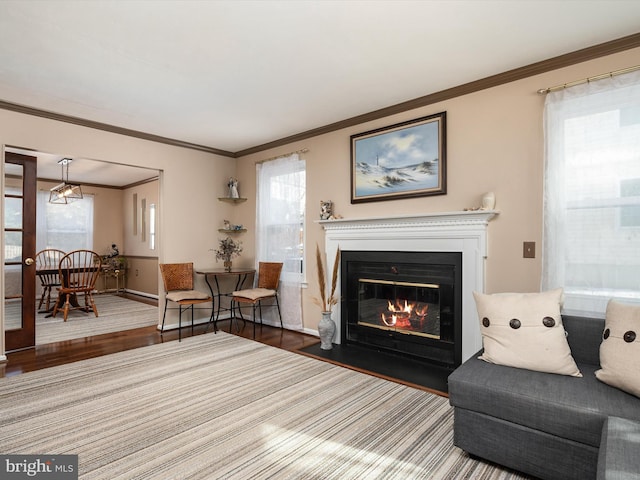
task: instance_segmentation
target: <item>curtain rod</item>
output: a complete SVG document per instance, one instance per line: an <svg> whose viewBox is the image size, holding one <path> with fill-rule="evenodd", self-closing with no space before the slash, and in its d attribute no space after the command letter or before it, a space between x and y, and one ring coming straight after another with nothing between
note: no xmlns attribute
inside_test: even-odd
<svg viewBox="0 0 640 480"><path fill-rule="evenodd" d="M287 153L281 154L276 156L261 160L257 161L256 164L258 164L277 159L295 154L307 153L309 150L308 148L305 148L298 150Z"/></svg>
<svg viewBox="0 0 640 480"><path fill-rule="evenodd" d="M638 70L640 70L640 65L634 66L602 74L563 84L537 90L537 94L546 94L555 91L589 82L606 78Z"/></svg>

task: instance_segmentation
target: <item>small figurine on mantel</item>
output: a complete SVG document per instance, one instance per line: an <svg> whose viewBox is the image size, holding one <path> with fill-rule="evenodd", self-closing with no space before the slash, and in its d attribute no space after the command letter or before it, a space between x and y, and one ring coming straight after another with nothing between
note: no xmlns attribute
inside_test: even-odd
<svg viewBox="0 0 640 480"><path fill-rule="evenodd" d="M229 192L229 198L239 198L238 187L238 180L232 177L229 180L228 184Z"/></svg>
<svg viewBox="0 0 640 480"><path fill-rule="evenodd" d="M333 214L333 202L329 200L329 201L320 200L320 220L328 220Z"/></svg>
<svg viewBox="0 0 640 480"><path fill-rule="evenodd" d="M342 216L333 213L333 202L329 200L330 201L326 201L320 200L320 220L333 220L343 218Z"/></svg>
<svg viewBox="0 0 640 480"><path fill-rule="evenodd" d="M481 205L477 207L465 208L464 207L464 211L476 211L493 210L495 209L496 199L494 192L486 192L481 198Z"/></svg>

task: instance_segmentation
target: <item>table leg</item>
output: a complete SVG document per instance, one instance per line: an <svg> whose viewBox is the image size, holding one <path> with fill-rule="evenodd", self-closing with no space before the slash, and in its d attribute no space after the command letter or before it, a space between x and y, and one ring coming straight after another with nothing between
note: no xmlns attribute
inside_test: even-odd
<svg viewBox="0 0 640 480"><path fill-rule="evenodd" d="M214 318L215 306L216 300L215 302L216 297L213 291L212 285L210 283L208 279L208 275L205 274L204 277L210 291L212 300L212 310L210 319L209 323L213 322L214 326L214 333L218 332L217 331L217 318ZM218 299L218 304L219 302L219 297Z"/></svg>

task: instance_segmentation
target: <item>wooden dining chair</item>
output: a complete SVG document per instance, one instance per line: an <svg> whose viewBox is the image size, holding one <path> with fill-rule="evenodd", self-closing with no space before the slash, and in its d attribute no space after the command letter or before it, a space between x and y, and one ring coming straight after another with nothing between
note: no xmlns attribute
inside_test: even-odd
<svg viewBox="0 0 640 480"><path fill-rule="evenodd" d="M102 260L99 254L93 251L80 249L69 253L62 257L59 263L59 273L61 282L61 286L58 288L59 294L64 296L64 304L63 308L64 318L66 322L69 310L78 309L88 312L92 309L96 317L98 317L98 311L93 298L93 291L102 266ZM55 305L53 313L54 318L60 308L60 300ZM81 294L84 295L84 305L80 305L77 297Z"/></svg>
<svg viewBox="0 0 640 480"><path fill-rule="evenodd" d="M35 258L36 268L36 274L40 280L42 292L38 307L39 311L46 299L45 310L49 311L50 308L51 294L52 289L61 286L59 272L59 265L61 258L65 255L64 251L57 249L43 249L37 253Z"/></svg>
<svg viewBox="0 0 640 480"><path fill-rule="evenodd" d="M205 293L194 290L193 271L193 263L159 264L160 271L162 276L165 292L165 304L162 323L161 334L164 330L166 314L169 302L175 303L179 312L179 341L181 341L181 321L183 311L191 310L191 324L193 332L194 318L194 305L213 301L212 297ZM213 312L210 318L213 319Z"/></svg>
<svg viewBox="0 0 640 480"><path fill-rule="evenodd" d="M281 312L279 307L278 292L280 277L283 266L283 262L259 262L257 286L251 289L246 289L233 292L231 306L232 312L231 317L234 318L235 308L236 304L241 319L245 322L241 309L243 304L252 305L254 336L255 338L256 314L256 308L258 308L260 315L260 323L262 326L262 300L273 299L275 303L267 306L275 306L277 309L281 327L283 327Z"/></svg>

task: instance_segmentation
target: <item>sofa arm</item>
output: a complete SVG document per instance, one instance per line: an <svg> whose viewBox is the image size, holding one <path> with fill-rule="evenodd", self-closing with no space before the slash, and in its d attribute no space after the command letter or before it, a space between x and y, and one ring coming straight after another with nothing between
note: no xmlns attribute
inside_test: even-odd
<svg viewBox="0 0 640 480"><path fill-rule="evenodd" d="M640 480L640 423L630 420L614 417L608 417L604 424L598 458L597 475L597 480Z"/></svg>

